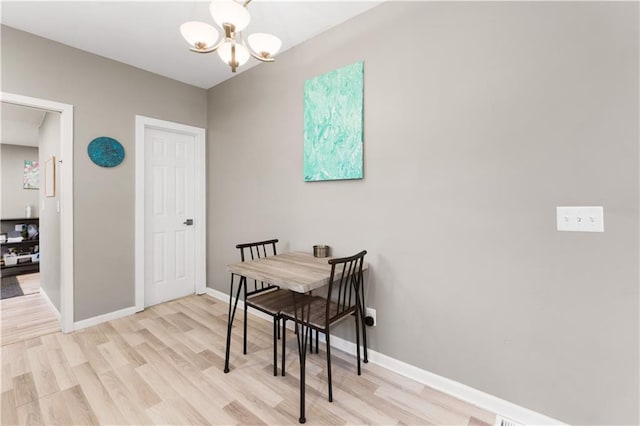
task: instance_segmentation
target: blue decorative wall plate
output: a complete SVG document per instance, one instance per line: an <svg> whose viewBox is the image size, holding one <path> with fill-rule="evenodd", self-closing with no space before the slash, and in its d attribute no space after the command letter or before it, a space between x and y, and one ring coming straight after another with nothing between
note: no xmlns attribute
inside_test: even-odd
<svg viewBox="0 0 640 426"><path fill-rule="evenodd" d="M96 164L102 167L114 167L118 165L123 161L125 154L123 146L115 139L108 137L98 137L91 141L88 147L88 154L91 160Z"/></svg>

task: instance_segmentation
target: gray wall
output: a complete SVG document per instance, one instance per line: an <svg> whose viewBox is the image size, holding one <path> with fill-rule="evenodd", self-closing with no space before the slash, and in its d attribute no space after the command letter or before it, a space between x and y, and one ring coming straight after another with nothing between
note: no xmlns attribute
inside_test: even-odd
<svg viewBox="0 0 640 426"><path fill-rule="evenodd" d="M199 127L206 127L206 91L120 63L4 26L1 31L2 91L56 101L74 105L74 182L75 280L74 319L77 321L129 307L134 306L134 171L135 115L142 115ZM109 136L121 141L126 151L124 163L115 168L102 168L92 163L87 155L87 145L98 136Z"/></svg>
<svg viewBox="0 0 640 426"><path fill-rule="evenodd" d="M0 155L1 167L0 176L2 196L0 216L3 218L21 218L25 217L26 205L31 205L33 218L38 216L38 190L28 189L23 189L24 163L25 160L38 161L38 148L24 146L5 144L0 144Z"/></svg>
<svg viewBox="0 0 640 426"><path fill-rule="evenodd" d="M57 161L60 157L60 113L46 113L45 118L40 128L39 137L39 155L41 167L40 214L40 251L41 255L40 264L40 286L60 313L60 215L57 209L57 204L60 198L60 177L56 175L55 188L55 197L45 197L44 184L45 164L52 156L56 156L56 168L60 167Z"/></svg>
<svg viewBox="0 0 640 426"><path fill-rule="evenodd" d="M639 277L638 14L638 3L413 2L384 4L279 56L275 64L261 65L208 90L209 177L208 286L227 292L229 279L224 265L238 260L235 243L271 237L281 238L283 248L310 251L314 242L332 245L335 255L348 255L365 247L369 252L368 305L377 309L379 325L370 332L372 349L572 424L638 424ZM302 172L303 80L362 59L365 64L365 180L304 184ZM605 234L556 232L555 207L561 205L604 205Z"/></svg>

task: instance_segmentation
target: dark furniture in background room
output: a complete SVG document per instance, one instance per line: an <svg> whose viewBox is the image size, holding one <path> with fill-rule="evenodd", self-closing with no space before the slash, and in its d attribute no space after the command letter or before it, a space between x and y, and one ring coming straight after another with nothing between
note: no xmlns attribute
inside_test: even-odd
<svg viewBox="0 0 640 426"><path fill-rule="evenodd" d="M30 273L39 272L39 218L12 218L12 219L0 219L0 233L4 237L0 245L0 276L5 277ZM22 238L22 241L13 241L11 240Z"/></svg>

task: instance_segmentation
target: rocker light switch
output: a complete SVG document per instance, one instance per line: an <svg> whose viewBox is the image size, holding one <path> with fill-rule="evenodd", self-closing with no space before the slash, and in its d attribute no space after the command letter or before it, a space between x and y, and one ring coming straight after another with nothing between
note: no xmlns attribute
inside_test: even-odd
<svg viewBox="0 0 640 426"><path fill-rule="evenodd" d="M604 226L603 207L599 206L577 206L575 207L557 207L557 231L588 232L604 232Z"/></svg>

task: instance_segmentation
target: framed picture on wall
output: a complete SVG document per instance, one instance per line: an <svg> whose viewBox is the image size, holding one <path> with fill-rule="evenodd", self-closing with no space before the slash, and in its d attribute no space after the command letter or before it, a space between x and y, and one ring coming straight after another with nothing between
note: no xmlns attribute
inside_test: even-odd
<svg viewBox="0 0 640 426"><path fill-rule="evenodd" d="M40 188L39 181L39 163L36 161L25 160L24 163L23 188L26 189L36 189L36 190Z"/></svg>
<svg viewBox="0 0 640 426"><path fill-rule="evenodd" d="M360 61L315 77L304 82L304 123L303 170L305 182L359 179L363 179L364 68L364 62Z"/></svg>
<svg viewBox="0 0 640 426"><path fill-rule="evenodd" d="M45 161L44 168L44 187L45 197L55 197L55 181L56 177L55 168L55 156L52 156L51 158Z"/></svg>

